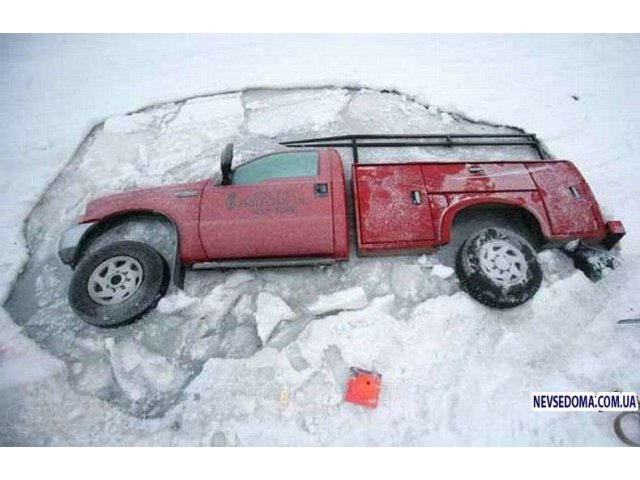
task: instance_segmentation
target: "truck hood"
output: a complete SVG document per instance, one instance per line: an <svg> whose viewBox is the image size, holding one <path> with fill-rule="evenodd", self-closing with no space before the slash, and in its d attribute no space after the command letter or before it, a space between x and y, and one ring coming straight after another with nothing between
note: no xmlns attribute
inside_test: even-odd
<svg viewBox="0 0 640 480"><path fill-rule="evenodd" d="M199 204L201 194L204 187L210 180L135 190L101 197L89 202L83 215L78 223L95 222L124 213L137 212L145 212L160 213L172 217L174 212L182 210L187 206L192 207L194 202Z"/></svg>

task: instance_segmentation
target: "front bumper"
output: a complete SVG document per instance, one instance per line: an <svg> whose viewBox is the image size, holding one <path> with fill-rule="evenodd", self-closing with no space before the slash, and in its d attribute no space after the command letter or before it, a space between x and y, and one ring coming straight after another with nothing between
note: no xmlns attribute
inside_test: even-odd
<svg viewBox="0 0 640 480"><path fill-rule="evenodd" d="M95 222L89 222L91 223L75 224L68 228L63 234L59 243L58 254L63 264L74 266L78 259L77 256L79 246L86 233L95 225Z"/></svg>
<svg viewBox="0 0 640 480"><path fill-rule="evenodd" d="M623 225L621 221L615 220L613 221L609 221L605 223L606 236L602 243L605 248L609 250L619 242L626 232Z"/></svg>

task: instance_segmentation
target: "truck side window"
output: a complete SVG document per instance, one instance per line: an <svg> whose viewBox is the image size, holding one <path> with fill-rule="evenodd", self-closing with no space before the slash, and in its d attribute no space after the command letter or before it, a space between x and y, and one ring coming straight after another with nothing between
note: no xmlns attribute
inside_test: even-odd
<svg viewBox="0 0 640 480"><path fill-rule="evenodd" d="M318 175L318 165L317 152L313 151L303 151L299 152L289 152L272 154L256 159L238 167L233 174L233 185L255 184L269 179L299 177L313 177Z"/></svg>

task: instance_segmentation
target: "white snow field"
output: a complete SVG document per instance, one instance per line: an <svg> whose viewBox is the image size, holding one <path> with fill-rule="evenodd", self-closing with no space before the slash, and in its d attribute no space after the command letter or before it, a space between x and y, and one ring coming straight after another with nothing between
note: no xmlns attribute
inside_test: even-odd
<svg viewBox="0 0 640 480"><path fill-rule="evenodd" d="M619 318L638 317L640 282L637 145L640 131L640 103L634 89L640 75L639 36L359 36L0 36L0 158L3 214L0 218L0 409L0 445L616 445L612 413L532 412L530 394L535 391L640 391L640 326L615 324ZM573 267L571 261L555 249L539 253L545 277L539 293L527 304L505 312L486 308L462 293L451 267L451 247L431 256L353 259L335 267L187 273L184 292L173 291L149 314L132 325L106 331L86 325L72 313L65 298L71 271L55 258L59 235L93 197L128 189L207 177L217 169L220 149L228 140L236 143L236 164L278 147L278 141L299 137L354 132L510 132L509 124L537 133L553 156L573 160L587 178L607 217L621 219L629 232L615 252L622 265L595 285ZM379 407L372 411L342 401L349 366L378 370L383 376ZM457 158L530 158L532 153L521 149L440 151L409 150L367 152L366 159Z"/></svg>

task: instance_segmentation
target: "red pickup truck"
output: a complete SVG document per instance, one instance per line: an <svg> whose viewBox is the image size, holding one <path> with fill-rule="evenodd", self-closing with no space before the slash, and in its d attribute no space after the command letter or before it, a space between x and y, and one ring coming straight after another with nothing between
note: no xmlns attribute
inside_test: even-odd
<svg viewBox="0 0 640 480"><path fill-rule="evenodd" d="M134 319L154 307L172 281L180 287L185 268L230 268L328 264L349 259L349 191L352 196L358 255L381 255L423 253L451 242L455 219L463 213L494 219L496 212L514 222L487 225L467 237L457 253L456 271L463 289L478 301L496 308L514 307L530 299L540 286L542 275L535 253L541 247L560 246L576 239L610 248L625 234L620 221L605 221L587 183L571 162L546 159L534 135L375 135L331 137L283 143L289 147L316 147L312 149L279 152L261 156L232 169L233 145L226 146L221 158L221 171L208 180L141 190L99 198L89 203L83 216L63 236L59 252L61 260L75 269L68 294L71 307L86 321L97 326L114 326ZM532 145L540 155L540 161L419 162L359 164L358 148L403 146L437 146ZM150 241L133 240L111 233L124 223L130 224L150 215L161 217L171 229ZM350 185L346 182L342 159L336 148L351 147L354 155ZM154 246L160 236L174 237L171 249L162 252Z"/></svg>

